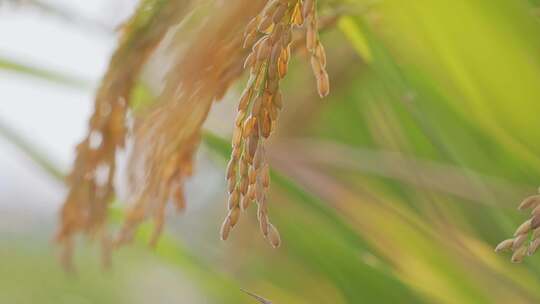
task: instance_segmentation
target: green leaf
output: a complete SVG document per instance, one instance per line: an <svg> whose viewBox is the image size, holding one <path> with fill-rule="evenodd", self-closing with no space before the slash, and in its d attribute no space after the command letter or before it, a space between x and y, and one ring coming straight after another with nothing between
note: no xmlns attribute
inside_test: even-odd
<svg viewBox="0 0 540 304"><path fill-rule="evenodd" d="M4 70L17 73L39 79L55 83L66 86L72 88L84 90L88 90L92 88L92 84L91 81L85 80L78 77L72 75L68 75L60 72L27 65L17 62L13 60L4 58L0 58L0 70Z"/></svg>

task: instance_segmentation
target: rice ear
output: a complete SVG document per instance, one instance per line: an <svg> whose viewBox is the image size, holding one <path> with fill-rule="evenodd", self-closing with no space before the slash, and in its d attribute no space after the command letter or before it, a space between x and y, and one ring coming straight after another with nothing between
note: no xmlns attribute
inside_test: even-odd
<svg viewBox="0 0 540 304"><path fill-rule="evenodd" d="M523 235L520 235L515 238L514 237L514 241L512 245L512 250L514 251L521 247L525 242L528 238L529 237L525 234L521 234Z"/></svg>
<svg viewBox="0 0 540 304"><path fill-rule="evenodd" d="M244 63L244 68L250 68L251 76L246 88L240 99L238 109L239 113L235 122L236 127L232 140L233 152L229 166L235 167L227 169L227 179L230 194L234 204L229 203L229 208L238 206L237 201L240 200L240 208L246 210L254 199L258 206L258 219L261 232L274 247L279 247L280 238L276 228L269 222L267 207L267 193L269 186L269 169L264 153L265 140L269 138L276 125L279 112L283 105L282 95L279 90L280 81L287 73L290 56L293 27L304 23L306 30L306 45L311 55L312 68L317 82L318 93L322 97L327 96L330 88L328 74L325 69L326 65L326 55L318 36L318 30L315 0L270 0L259 14L247 24L244 37L244 47L250 48L248 42L252 42L251 51ZM242 199L236 198L236 191L230 187L239 186ZM228 215L223 225L231 224L230 215ZM253 39L257 30L261 33L257 40ZM239 169L241 164L247 164L249 169Z"/></svg>
<svg viewBox="0 0 540 304"><path fill-rule="evenodd" d="M531 230L531 221L533 220L527 220L518 227L514 234L514 236L516 236L527 233Z"/></svg>
<svg viewBox="0 0 540 304"><path fill-rule="evenodd" d="M89 128L87 136L77 147L77 153L73 167L68 179L69 190L61 211L60 225L55 240L62 245L64 264L71 265L71 256L73 252L73 238L78 234L85 234L88 238L100 237L104 252L109 252L111 240L106 228L107 218L111 201L115 195L115 189L113 183L116 170L116 153L123 148L128 127L126 121L131 99L131 94L142 70L148 59L164 38L169 29L175 26L188 13L191 1L166 1L159 5L149 6L144 3L140 4L131 18L123 27L118 46L111 59L109 66L97 91L94 103L94 111L89 121ZM93 173L102 166L107 168L108 172L106 182L100 182ZM97 134L101 135L99 145L93 145L93 138ZM157 221L156 231L159 230L160 220ZM151 25L152 31L147 30Z"/></svg>
<svg viewBox="0 0 540 304"><path fill-rule="evenodd" d="M534 195L527 198L521 202L518 208L520 211L529 208L534 208L531 212L531 218L521 224L514 233L514 238L505 240L498 244L495 250L497 252L510 249L514 252L511 258L512 262L521 262L525 255L531 255L535 253L540 246L540 195ZM530 236L531 242L527 245L525 244Z"/></svg>
<svg viewBox="0 0 540 304"><path fill-rule="evenodd" d="M231 230L230 219L229 220L228 216L222 224L220 232L221 238L223 240L227 240L229 236Z"/></svg>

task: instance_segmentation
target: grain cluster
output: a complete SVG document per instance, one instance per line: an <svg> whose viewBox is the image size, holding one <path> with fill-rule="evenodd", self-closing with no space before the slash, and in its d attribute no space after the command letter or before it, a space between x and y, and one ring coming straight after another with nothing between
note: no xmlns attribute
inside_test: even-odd
<svg viewBox="0 0 540 304"><path fill-rule="evenodd" d="M177 33L182 31L182 21L195 2L184 0L150 0L142 2L133 19L125 25L120 42L96 96L94 112L90 120L88 134L78 146L75 163L68 180L69 191L61 212L61 224L56 238L63 248L62 260L69 268L76 234L84 234L91 239L99 239L102 245L104 262L109 262L112 248L131 242L138 228L145 220L154 220L154 229L149 243L155 245L163 228L167 206L173 205L180 211L185 209L184 184L194 171L194 158L202 137L202 127L214 102L219 101L231 86L243 73L244 67L250 70L250 80L243 94L238 108L231 161L227 171L229 186L229 210L221 232L222 238L226 240L231 229L237 222L241 212L254 202L258 205L258 217L262 233L275 248L280 244L280 235L268 218L267 195L270 179L270 171L265 155L264 142L274 130L282 103L279 82L286 75L291 52L291 46L294 27L305 28L306 48L309 52L320 97L327 96L329 88L325 52L319 40L315 1L306 0L272 0L263 8L264 2L238 0L216 1L210 15L195 27L191 26L187 37ZM164 78L164 87L151 106L138 112L129 109L132 94L147 61L164 42L166 36L172 37L166 46L173 54L168 57L170 68ZM110 206L116 195L114 179L117 169L116 157L126 147L131 152L127 160L126 172L128 183L125 201L129 206L117 233L110 232L107 223ZM256 12L262 12L250 22L243 37L241 33L249 20Z"/></svg>
<svg viewBox="0 0 540 304"><path fill-rule="evenodd" d="M232 229L238 222L241 212L247 209L254 202L257 206L257 216L261 233L273 247L279 247L281 242L279 232L270 221L268 213L268 191L270 180L270 170L265 155L265 141L275 129L279 113L283 105L282 95L279 88L280 82L286 75L291 54L292 35L294 27L305 27L306 48L310 53L312 70L315 76L319 95L324 98L329 92L329 81L326 69L326 54L318 36L318 25L316 0L269 0L261 12L249 22L245 30L243 46L251 50L244 62L244 68L251 72L247 85L240 98L232 141L232 152L226 174L229 197L227 206L228 212L221 228L221 239L227 239Z"/></svg>
<svg viewBox="0 0 540 304"><path fill-rule="evenodd" d="M529 197L522 201L518 208L520 210L524 210L531 209L531 217L519 226L512 237L503 241L496 246L495 251L497 252L505 250L509 250L513 252L511 259L512 262L519 263L525 258L523 257L532 255L537 251L540 246L540 193Z"/></svg>

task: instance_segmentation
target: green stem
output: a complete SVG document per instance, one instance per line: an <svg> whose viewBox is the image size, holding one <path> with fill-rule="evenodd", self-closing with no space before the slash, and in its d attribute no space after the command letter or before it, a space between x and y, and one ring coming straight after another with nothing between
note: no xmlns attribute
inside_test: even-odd
<svg viewBox="0 0 540 304"><path fill-rule="evenodd" d="M73 88L85 90L91 89L93 85L91 81L79 78L72 75L67 75L59 72L46 69L29 66L15 61L11 59L0 58L0 70L5 70L18 73L24 75L48 81L67 86Z"/></svg>

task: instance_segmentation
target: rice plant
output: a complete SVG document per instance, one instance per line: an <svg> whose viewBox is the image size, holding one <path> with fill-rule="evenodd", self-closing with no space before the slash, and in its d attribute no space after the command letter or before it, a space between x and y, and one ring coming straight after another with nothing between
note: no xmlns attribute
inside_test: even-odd
<svg viewBox="0 0 540 304"><path fill-rule="evenodd" d="M540 92L540 30L537 1L438 0L409 2L385 0L140 0L129 18L114 30L97 23L93 25L117 41L102 79L95 89L81 78L9 58L0 59L2 73L24 77L71 90L92 91L94 98L86 132L76 147L69 172L49 161L37 135L19 134L0 104L0 135L47 172L54 182L65 178L66 191L52 245L45 243L47 236L37 233L36 249L27 249L25 231L2 239L0 257L11 264L0 268L0 303L70 302L70 293L92 303L184 302L189 303L537 303L540 299L540 261L533 255L540 246L540 197L534 193L540 181L540 144L537 115ZM8 1L6 11L32 9L77 27L87 27L95 22L36 1ZM31 251L46 252L53 247L65 269L76 272L83 280L74 282L48 255L34 257ZM526 222L515 208L532 211ZM53 110L40 116L53 118L62 114ZM95 267L99 258L104 267Z"/></svg>

